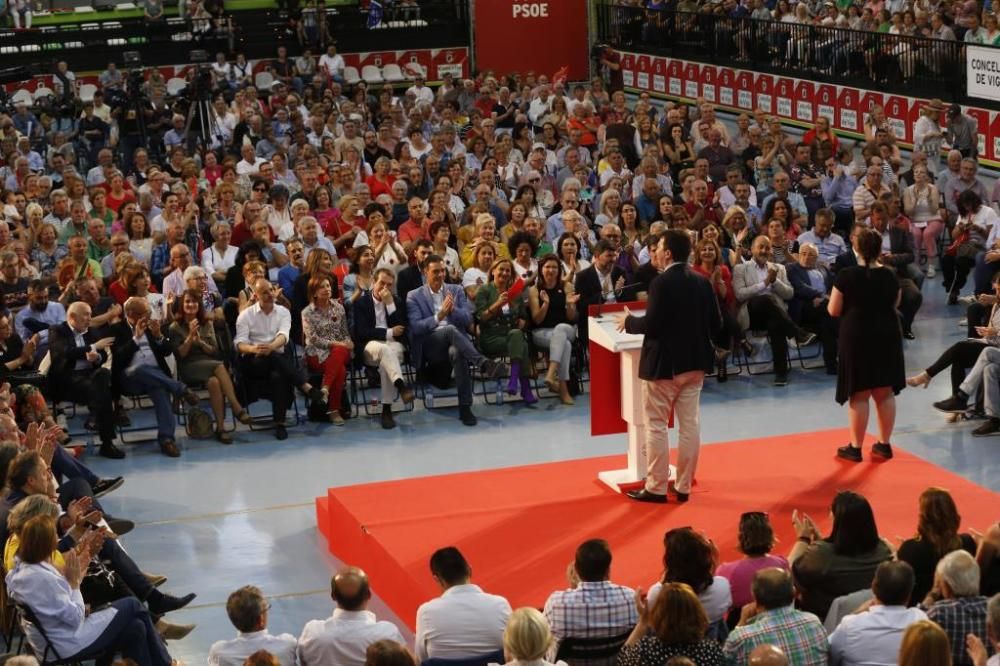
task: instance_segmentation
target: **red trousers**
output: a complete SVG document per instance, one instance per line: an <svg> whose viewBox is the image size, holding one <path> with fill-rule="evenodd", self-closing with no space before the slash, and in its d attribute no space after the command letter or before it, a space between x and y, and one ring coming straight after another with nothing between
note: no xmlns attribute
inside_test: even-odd
<svg viewBox="0 0 1000 666"><path fill-rule="evenodd" d="M328 407L330 411L339 410L341 406L343 389L347 378L347 365L351 360L352 351L342 346L331 346L330 351L325 361L321 362L314 356L306 355L307 364L311 372L322 372L322 383L329 391Z"/></svg>

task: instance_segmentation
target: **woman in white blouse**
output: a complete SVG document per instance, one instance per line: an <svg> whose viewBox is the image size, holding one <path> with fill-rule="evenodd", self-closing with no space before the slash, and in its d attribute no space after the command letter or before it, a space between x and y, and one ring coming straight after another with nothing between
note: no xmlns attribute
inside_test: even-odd
<svg viewBox="0 0 1000 666"><path fill-rule="evenodd" d="M91 553L72 550L64 554L65 567L62 573L52 564L51 557L58 543L54 520L50 516L40 515L29 520L22 528L15 567L6 577L8 592L16 602L29 608L43 629L52 647L63 659L82 660L109 653L119 654L141 666L171 666L172 660L153 624L148 611L134 596L122 598L99 610L86 608L79 587L84 576ZM26 635L36 654L44 654L47 642L35 626L25 621L23 625Z"/></svg>
<svg viewBox="0 0 1000 666"><path fill-rule="evenodd" d="M201 260L202 266L205 270L216 282L220 287L224 282L226 273L235 263L238 248L230 244L232 233L230 225L224 222L217 222L211 226L211 233L215 242L210 246L202 251Z"/></svg>

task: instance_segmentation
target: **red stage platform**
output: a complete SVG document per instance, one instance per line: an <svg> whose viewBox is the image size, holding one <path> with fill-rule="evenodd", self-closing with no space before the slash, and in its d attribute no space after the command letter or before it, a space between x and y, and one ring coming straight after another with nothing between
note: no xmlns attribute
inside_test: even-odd
<svg viewBox="0 0 1000 666"><path fill-rule="evenodd" d="M474 583L510 599L512 606L541 606L551 591L565 587L565 571L579 542L597 536L609 540L614 554L612 577L618 583L648 587L661 573L662 535L673 526L695 526L716 540L724 559L736 558L736 533L740 513L749 510L767 510L781 542L775 550L784 554L795 541L789 518L793 509L808 511L823 531L829 528L828 506L833 494L840 489L855 489L872 501L881 534L892 541L912 534L916 526L917 497L928 485L941 486L952 492L963 516L963 527L985 528L996 517L999 495L900 450L892 462L851 464L836 460L834 450L845 440L842 429L735 442L702 447L697 484L688 504L653 505L631 502L599 483L596 472L616 466L622 455L334 488L316 501L318 525L334 557L367 570L375 592L412 628L417 606L440 593L428 570L428 559L435 548L456 545L472 563Z"/></svg>

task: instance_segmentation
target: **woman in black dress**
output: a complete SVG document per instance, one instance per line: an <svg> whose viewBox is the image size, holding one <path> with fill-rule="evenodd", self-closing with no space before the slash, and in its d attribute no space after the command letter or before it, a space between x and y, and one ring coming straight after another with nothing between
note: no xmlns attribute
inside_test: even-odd
<svg viewBox="0 0 1000 666"><path fill-rule="evenodd" d="M858 257L858 265L841 270L837 274L828 306L830 316L840 317L839 364L836 399L839 404L849 403L850 442L837 450L838 457L855 462L862 461L861 449L869 418L869 397L875 401L880 440L872 446L872 455L886 460L893 456L890 442L895 420L895 395L905 386L902 334L896 309L900 296L899 282L894 271L879 264L878 259L882 251L882 235L872 229L864 228L858 231L854 241L854 250Z"/></svg>

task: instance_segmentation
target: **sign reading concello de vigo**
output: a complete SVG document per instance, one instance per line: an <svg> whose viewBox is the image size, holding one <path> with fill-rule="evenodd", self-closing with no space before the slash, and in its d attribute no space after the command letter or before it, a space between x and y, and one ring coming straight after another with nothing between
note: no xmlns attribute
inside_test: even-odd
<svg viewBox="0 0 1000 666"><path fill-rule="evenodd" d="M969 96L996 101L1000 101L1000 49L967 45L966 66L967 92Z"/></svg>
<svg viewBox="0 0 1000 666"><path fill-rule="evenodd" d="M649 55L622 51L621 64L625 87L668 96L692 99L699 97L731 110L750 112L758 108L787 121L812 124L818 116L827 117L834 129L845 133L862 134L866 117L875 105L882 106L897 137L904 143L912 143L913 127L926 100L857 88ZM977 120L980 159L1000 162L1000 113L977 107L963 107L963 111ZM989 61L980 57L980 73L987 77L1000 77L1000 50L969 46L969 63L976 61L975 51L983 51L992 57ZM976 95L985 99L1000 100L1000 85L990 86L992 96ZM969 95L974 94L970 82Z"/></svg>

